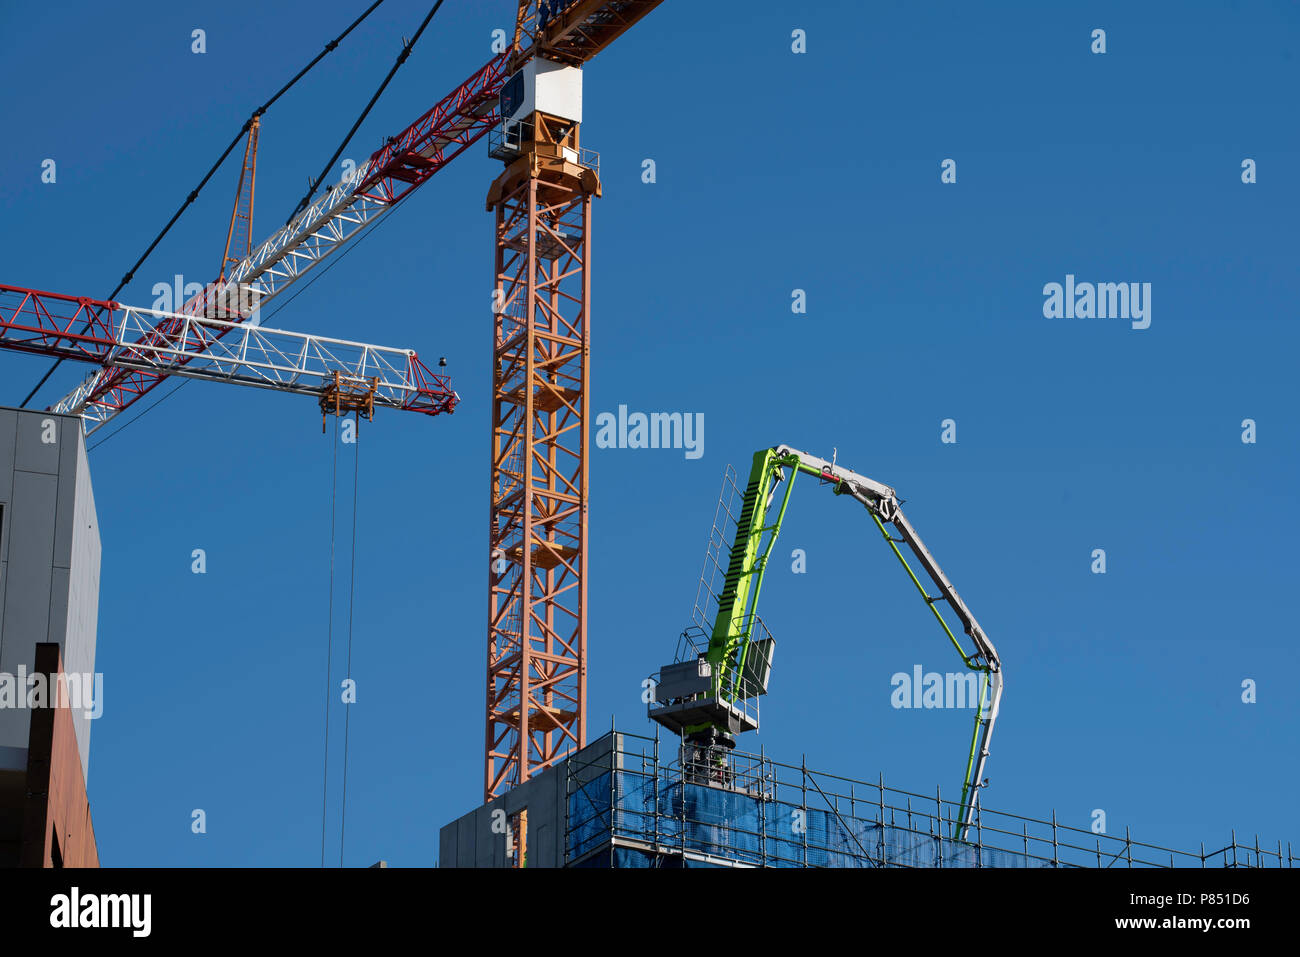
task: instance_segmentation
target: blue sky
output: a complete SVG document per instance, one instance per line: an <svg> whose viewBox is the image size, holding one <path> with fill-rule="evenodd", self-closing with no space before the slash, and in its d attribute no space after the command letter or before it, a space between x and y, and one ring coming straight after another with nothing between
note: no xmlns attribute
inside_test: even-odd
<svg viewBox="0 0 1300 957"><path fill-rule="evenodd" d="M669 659L688 616L723 468L779 442L827 456L899 489L910 517L1002 653L1008 684L988 769L987 807L1088 827L1100 807L1110 831L1188 850L1246 835L1293 841L1300 662L1291 628L1297 501L1295 214L1300 154L1293 116L1300 19L1292 3L860 3L699 5L670 0L586 69L584 143L600 152L605 196L595 205L592 408L703 413L704 455L688 460L681 450L594 450L591 499L590 726L648 732L639 681ZM98 650L106 707L94 730L89 789L102 860L115 865L312 865L319 862L331 444L309 399L194 382L91 453L104 550ZM483 198L497 167L482 144L457 160L268 324L444 354L464 403L450 418L382 414L362 429L346 863L433 864L439 827L481 802L492 236ZM2 282L105 297L248 115L361 10L363 3L239 2L0 6L4 106ZM970 713L892 709L890 675L959 664L864 513L809 486L796 491L761 609L780 646L759 743L776 758L925 793L959 788ZM280 226L426 12L423 2L391 0L263 119L254 236ZM449 0L346 154L358 162L489 58L492 28L509 26L512 3ZM231 161L118 299L148 307L154 282L213 278L238 172ZM1044 284L1077 280L1151 283L1151 324L1043 317ZM0 352L0 403L17 404L48 366L44 360ZM337 863L340 749L332 750L328 860ZM86 373L66 364L39 398L48 405ZM336 601L336 681L346 612L345 576ZM190 574L192 549L206 549L207 575ZM206 810L208 834L191 834L191 809ZM807 314L791 313L792 289L807 291ZM207 53L190 53L192 29L206 30ZM807 573L789 571L792 549L806 550ZM43 159L57 160L57 183L40 182ZM1106 54L1089 52L1094 28L1106 30ZM1256 160L1258 182L1242 184L1242 159ZM806 30L807 53L791 53L792 30ZM1091 573L1093 549L1106 549L1106 574ZM957 161L957 183L939 181L946 158ZM957 443L939 441L947 418L957 421ZM655 159L657 182L641 182L643 159ZM1244 680L1257 682L1257 702L1241 702Z"/></svg>

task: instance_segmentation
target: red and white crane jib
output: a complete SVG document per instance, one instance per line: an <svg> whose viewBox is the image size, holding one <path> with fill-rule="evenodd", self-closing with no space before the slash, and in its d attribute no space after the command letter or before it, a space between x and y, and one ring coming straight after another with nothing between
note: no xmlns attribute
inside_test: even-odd
<svg viewBox="0 0 1300 957"><path fill-rule="evenodd" d="M379 218L490 130L495 123L499 91L506 77L508 54L502 53L485 65L401 133L396 135L353 172L255 250L250 256L231 270L229 282L253 285L261 303L265 303Z"/></svg>
<svg viewBox="0 0 1300 957"><path fill-rule="evenodd" d="M195 316L188 316L0 284L0 347L97 363L116 369L221 381L322 397L341 381L372 393L375 406L403 409L434 415L453 411L458 400L446 376L432 373L412 351Z"/></svg>
<svg viewBox="0 0 1300 957"><path fill-rule="evenodd" d="M392 137L346 180L337 184L233 268L225 285L209 288L184 304L179 311L180 316L213 315L212 302L217 295L226 297L231 286L245 302L249 291L260 307L374 223L431 176L483 136L496 124L499 93L515 60L539 52L577 65L589 60L661 2L657 0L576 0L547 4L542 16L531 19L542 24L541 37L529 37L528 49L519 54L507 49L493 58L397 136ZM153 368L102 367L51 408L83 415L91 432L157 386L169 373ZM181 329L173 320L156 324L146 345L162 346ZM254 310L241 309L234 312L215 312L236 326ZM216 326L218 340L226 333Z"/></svg>
<svg viewBox="0 0 1300 957"><path fill-rule="evenodd" d="M216 299L229 297L232 287L240 293L238 301L260 307L373 224L430 177L488 132L495 125L499 91L507 75L509 51L493 58L397 136L392 137L347 179L337 184L230 270L225 285L209 287L183 304L177 316L214 316L226 319L229 327L241 324L253 310L243 308L236 311L212 310ZM53 406L52 410L83 415L91 432L158 385L168 373L162 369L109 366L95 372ZM145 347L162 347L182 329L174 320L156 323ZM216 322L210 325L217 341L230 330Z"/></svg>

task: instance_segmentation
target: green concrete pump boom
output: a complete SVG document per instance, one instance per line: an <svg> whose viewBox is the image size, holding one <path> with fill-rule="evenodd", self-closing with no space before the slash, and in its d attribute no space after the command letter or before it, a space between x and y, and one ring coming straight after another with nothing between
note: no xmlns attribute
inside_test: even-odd
<svg viewBox="0 0 1300 957"><path fill-rule="evenodd" d="M747 701L765 693L774 645L757 615L757 604L766 567L786 512L795 477L801 473L813 476L837 495L848 495L864 506L968 669L980 673L983 677L962 793L959 835L964 840L973 822L993 729L1003 689L1003 671L995 648L906 518L893 489L827 461L784 445L756 452L746 487L706 652L695 662L686 661L663 668L664 691L650 707L650 717L688 736L728 734L757 728L757 717L745 706ZM974 651L965 650L936 606L947 601L974 645ZM938 591L931 595L899 547L905 544ZM786 484L775 512L773 508L781 482Z"/></svg>
<svg viewBox="0 0 1300 957"><path fill-rule="evenodd" d="M742 679L754 644L757 602L768 559L780 529L793 485L793 474L771 524L765 524L779 485L785 475L774 449L754 453L750 477L743 496L736 534L730 553L722 591L718 598L718 609L710 636L706 659L711 665L714 694L732 696L742 693Z"/></svg>

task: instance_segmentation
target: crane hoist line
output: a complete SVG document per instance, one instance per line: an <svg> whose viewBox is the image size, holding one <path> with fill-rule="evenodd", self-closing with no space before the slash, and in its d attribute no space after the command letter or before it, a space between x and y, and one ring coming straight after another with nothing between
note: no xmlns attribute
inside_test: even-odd
<svg viewBox="0 0 1300 957"><path fill-rule="evenodd" d="M701 586L707 604L717 603L711 622L697 601L696 622L684 631L674 660L653 677L655 692L647 710L650 718L683 737L683 764L695 780L706 783L726 783L726 753L735 746L735 734L759 728L758 700L768 692L775 642L756 612L762 583L798 474L811 475L837 495L846 495L862 504L967 668L981 675L981 687L962 790L959 838L964 839L973 822L1003 688L1003 668L995 647L905 516L894 488L783 444L754 453L750 475L734 519L736 529L726 556L717 555L718 568L724 568L720 589L715 590L707 572ZM945 601L958 618L974 649L968 650L955 635L937 606ZM933 586L933 595L898 546L905 546ZM711 543L720 550L724 541Z"/></svg>

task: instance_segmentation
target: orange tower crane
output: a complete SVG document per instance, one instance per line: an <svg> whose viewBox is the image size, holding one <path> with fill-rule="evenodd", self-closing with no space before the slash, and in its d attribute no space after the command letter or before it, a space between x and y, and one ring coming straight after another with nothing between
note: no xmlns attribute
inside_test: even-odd
<svg viewBox="0 0 1300 957"><path fill-rule="evenodd" d="M587 569L589 453L587 431L590 373L591 201L601 193L598 156L581 146L582 66L657 6L662 0L520 0L516 24L514 56L500 95L500 127L489 134L490 154L507 164L488 191L487 208L495 214L494 314L485 796L488 801L586 744L587 666Z"/></svg>

